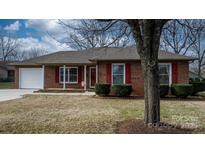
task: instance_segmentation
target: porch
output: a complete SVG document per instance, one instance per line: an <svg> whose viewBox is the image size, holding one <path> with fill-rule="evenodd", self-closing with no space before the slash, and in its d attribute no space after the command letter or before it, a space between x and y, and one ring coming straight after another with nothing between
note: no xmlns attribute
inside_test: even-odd
<svg viewBox="0 0 205 154"><path fill-rule="evenodd" d="M54 92L80 92L91 91L94 89L95 85L98 81L98 70L97 65L54 65L44 65L44 86L43 91Z"/></svg>

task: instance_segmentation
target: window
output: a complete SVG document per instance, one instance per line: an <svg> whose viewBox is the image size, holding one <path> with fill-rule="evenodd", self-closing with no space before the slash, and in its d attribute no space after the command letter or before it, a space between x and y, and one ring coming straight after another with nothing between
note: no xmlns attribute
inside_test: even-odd
<svg viewBox="0 0 205 154"><path fill-rule="evenodd" d="M124 84L125 82L125 65L123 64L112 64L112 83L115 84Z"/></svg>
<svg viewBox="0 0 205 154"><path fill-rule="evenodd" d="M77 67L66 67L65 70L65 82L68 83L77 83L78 82L77 79L77 71L78 73L77 69L78 71ZM64 68L62 67L60 67L60 73L59 71L60 75L60 82L62 83L64 79Z"/></svg>
<svg viewBox="0 0 205 154"><path fill-rule="evenodd" d="M72 83L76 83L77 81L77 68L69 68L69 82Z"/></svg>
<svg viewBox="0 0 205 154"><path fill-rule="evenodd" d="M160 84L171 84L171 76L170 78L171 74L170 71L171 67L170 69L170 64L159 64L159 76Z"/></svg>

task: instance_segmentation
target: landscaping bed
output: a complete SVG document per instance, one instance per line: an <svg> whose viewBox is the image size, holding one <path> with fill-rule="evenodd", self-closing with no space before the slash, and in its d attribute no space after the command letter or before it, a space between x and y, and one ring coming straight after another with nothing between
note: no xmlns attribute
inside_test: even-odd
<svg viewBox="0 0 205 154"><path fill-rule="evenodd" d="M193 132L193 129L185 128L183 128L179 126L171 125L165 123L159 124L162 126L149 126L145 125L143 121L141 120L125 120L127 121L118 122L116 125L117 129L116 127L115 133L124 134L189 134Z"/></svg>

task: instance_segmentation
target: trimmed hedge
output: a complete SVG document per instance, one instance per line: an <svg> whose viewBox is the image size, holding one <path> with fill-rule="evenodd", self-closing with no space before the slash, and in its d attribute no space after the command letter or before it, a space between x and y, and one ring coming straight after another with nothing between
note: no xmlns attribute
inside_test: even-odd
<svg viewBox="0 0 205 154"><path fill-rule="evenodd" d="M162 98L166 96L167 94L168 96L169 89L169 85L167 84L160 84L160 97L162 97Z"/></svg>
<svg viewBox="0 0 205 154"><path fill-rule="evenodd" d="M113 85L112 87L113 93L114 91L115 96L120 97L125 97L129 96L132 92L132 85L119 84L117 85Z"/></svg>
<svg viewBox="0 0 205 154"><path fill-rule="evenodd" d="M203 81L201 82L194 82L190 83L193 85L193 95L197 95L195 94L199 92L205 91L205 82Z"/></svg>
<svg viewBox="0 0 205 154"><path fill-rule="evenodd" d="M176 96L177 97L181 98L185 98L191 95L192 95L193 91L193 87L192 84L174 84L171 86L171 90L172 94Z"/></svg>
<svg viewBox="0 0 205 154"><path fill-rule="evenodd" d="M110 92L110 86L112 85L105 83L106 84L97 83L95 86L95 93L100 96L108 96Z"/></svg>

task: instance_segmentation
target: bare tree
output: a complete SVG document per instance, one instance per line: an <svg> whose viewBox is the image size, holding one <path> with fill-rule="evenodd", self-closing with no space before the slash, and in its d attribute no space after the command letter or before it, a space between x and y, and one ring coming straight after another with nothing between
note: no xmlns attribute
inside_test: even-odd
<svg viewBox="0 0 205 154"><path fill-rule="evenodd" d="M49 51L47 51L43 49L37 48L33 48L29 50L25 50L16 52L13 60L15 60L20 61L29 59L41 56L49 53L47 52Z"/></svg>
<svg viewBox="0 0 205 154"><path fill-rule="evenodd" d="M12 57L16 54L16 50L18 47L18 42L17 38L13 37L9 34L0 34L0 59L3 61L7 61L11 59L12 59Z"/></svg>
<svg viewBox="0 0 205 154"><path fill-rule="evenodd" d="M196 39L193 29L193 24L194 24L193 20L171 20L165 25L162 32L161 43L161 48L165 50L166 51L172 51L178 54L180 54L185 55L192 46L195 43Z"/></svg>
<svg viewBox="0 0 205 154"><path fill-rule="evenodd" d="M144 93L145 103L144 120L146 124L153 123L159 123L160 121L160 105L159 84L158 63L158 54L160 43L160 38L163 26L169 20L143 20L134 19L130 20L123 20L130 28L131 31L136 44L137 52L138 52L140 56L143 73L144 81ZM111 20L107 19L109 20L101 20L99 21L111 23L116 21L116 24L118 20ZM109 27L108 27L103 30L109 29Z"/></svg>
<svg viewBox="0 0 205 154"><path fill-rule="evenodd" d="M81 26L77 25L71 26L61 21L60 21L62 25L68 28L68 30L74 30L75 33L69 34L68 40L63 40L63 43L67 43L68 45L77 49L83 49L99 47L108 47L114 45L115 42L119 41L118 45L123 47L127 45L127 43L120 43L122 37L131 35L133 39L141 59L141 63L143 72L144 80L145 113L144 120L146 124L151 123L160 123L160 104L159 85L158 62L158 54L160 43L160 38L163 26L169 20L140 20L136 19L130 20L125 20L102 19L100 20L85 20L81 21Z"/></svg>
<svg viewBox="0 0 205 154"><path fill-rule="evenodd" d="M66 44L72 48L81 50L86 49L100 47L122 47L134 44L134 40L130 34L131 34L130 28L126 23L118 21L112 21L108 23L106 22L99 22L95 20L81 20L70 22L71 21L68 22L64 20L59 20L59 24L64 28L67 34L67 37L61 40L60 40L56 38L50 34L49 35L59 42L61 43L65 43Z"/></svg>
<svg viewBox="0 0 205 154"><path fill-rule="evenodd" d="M203 72L205 68L205 44L204 46L203 42L205 39L205 21L203 20L195 20L194 24L192 28L192 32L193 30L195 35L196 40L195 42L192 46L191 50L194 56L198 58L197 59L193 65L196 65L196 71L199 77L200 77Z"/></svg>

